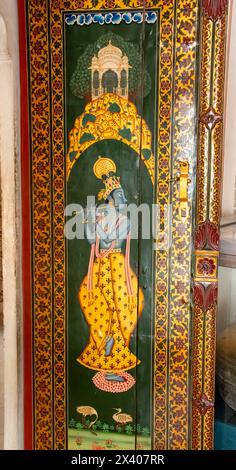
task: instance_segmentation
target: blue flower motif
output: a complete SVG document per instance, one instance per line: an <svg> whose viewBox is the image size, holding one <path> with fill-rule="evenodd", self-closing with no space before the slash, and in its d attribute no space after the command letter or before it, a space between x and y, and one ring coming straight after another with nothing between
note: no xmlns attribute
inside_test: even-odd
<svg viewBox="0 0 236 470"><path fill-rule="evenodd" d="M72 14L69 14L65 16L65 21L67 25L74 25L76 21L77 17L76 19L76 15Z"/></svg>
<svg viewBox="0 0 236 470"><path fill-rule="evenodd" d="M77 24L81 26L83 26L85 23L85 16L84 14L80 14L79 16L78 14L77 20Z"/></svg>
<svg viewBox="0 0 236 470"><path fill-rule="evenodd" d="M135 13L133 16L133 21L139 24L143 22L143 14L141 13Z"/></svg>
<svg viewBox="0 0 236 470"><path fill-rule="evenodd" d="M123 13L122 17L126 24L129 24L133 21L131 13L127 12L125 13Z"/></svg>
<svg viewBox="0 0 236 470"><path fill-rule="evenodd" d="M113 17L112 22L114 24L120 24L122 20L122 15L119 13L113 13Z"/></svg>
<svg viewBox="0 0 236 470"><path fill-rule="evenodd" d="M105 14L105 22L106 24L110 24L112 23L113 15L113 14L109 12L110 13Z"/></svg>
<svg viewBox="0 0 236 470"><path fill-rule="evenodd" d="M101 24L99 25L104 25L104 18L102 14L94 14L93 18L93 22L96 23Z"/></svg>
<svg viewBox="0 0 236 470"><path fill-rule="evenodd" d="M123 20L127 24L131 24L133 20L133 22L140 24L143 22L144 18L143 13L140 12L136 13L125 12L121 14L117 12L111 13L113 12L109 12L104 14L100 13L90 14L84 14L82 13L78 15L73 14L69 14L65 15L65 21L67 25L73 25L77 22L78 26L89 25L93 22L93 23L101 25L108 24L120 24ZM157 16L156 12L150 11L145 13L145 21L149 24L154 24L157 20Z"/></svg>
<svg viewBox="0 0 236 470"><path fill-rule="evenodd" d="M146 20L148 24L154 24L157 20L157 16L156 12L147 12L146 15Z"/></svg>
<svg viewBox="0 0 236 470"><path fill-rule="evenodd" d="M92 16L91 14L86 14L85 17L85 23L86 25L90 25L92 22L93 21Z"/></svg>

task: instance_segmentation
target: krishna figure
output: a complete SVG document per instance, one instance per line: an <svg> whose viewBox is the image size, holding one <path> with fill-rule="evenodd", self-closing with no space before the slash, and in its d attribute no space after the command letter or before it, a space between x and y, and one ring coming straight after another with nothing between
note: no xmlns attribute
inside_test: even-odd
<svg viewBox="0 0 236 470"><path fill-rule="evenodd" d="M81 285L78 295L80 305L90 330L89 340L84 350L77 360L85 367L98 371L93 378L94 385L103 391L116 392L123 392L130 389L135 383L134 377L125 371L136 367L140 362L129 348L132 333L142 312L144 304L144 297L142 291L139 287L137 278L130 266L130 222L124 211L127 202L120 182L120 178L116 176L116 165L110 158L100 157L95 163L93 169L95 176L104 182L105 188L99 192L98 198L104 200L103 204L98 206L96 210L96 218L94 222L93 236L88 227L88 220L85 226L85 233L91 248L88 272ZM125 257L122 251L123 245L125 245Z"/></svg>

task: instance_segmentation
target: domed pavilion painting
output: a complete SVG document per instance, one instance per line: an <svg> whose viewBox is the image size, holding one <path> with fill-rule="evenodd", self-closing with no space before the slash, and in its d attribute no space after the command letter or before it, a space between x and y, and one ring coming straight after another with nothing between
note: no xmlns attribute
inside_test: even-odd
<svg viewBox="0 0 236 470"><path fill-rule="evenodd" d="M22 127L22 256L24 282L24 344L25 448L41 450L142 450L162 450L211 449L213 445L214 397L215 320L218 276L220 180L223 124L224 47L227 22L227 0L204 1L168 0L52 0L18 0L21 50Z"/></svg>

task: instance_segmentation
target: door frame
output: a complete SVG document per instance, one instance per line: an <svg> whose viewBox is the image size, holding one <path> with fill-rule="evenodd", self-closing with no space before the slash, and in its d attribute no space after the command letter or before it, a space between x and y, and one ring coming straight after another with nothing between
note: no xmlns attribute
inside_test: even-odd
<svg viewBox="0 0 236 470"><path fill-rule="evenodd" d="M200 70L198 122L191 132L198 130L198 147L196 185L197 200L195 220L195 252L193 264L193 318L187 306L182 320L176 320L177 307L170 303L167 279L169 269L167 252L162 252L159 258L159 268L156 272L156 358L161 357L161 362L156 361L154 380L154 449L211 449L213 445L214 405L215 324L217 297L217 278L219 243L219 228L221 188L224 99L225 51L227 28L227 0L214 0L205 0L193 2L192 10L188 16L189 30L183 37L181 32L183 17L183 1L161 0L157 3L150 1L145 2L131 1L127 4L120 0L118 9L137 8L159 8L163 19L162 41L170 44L169 55L173 61L172 24L176 27L175 42L176 60L180 51L191 61L191 52L188 44L196 37L196 21L198 17L200 26ZM35 439L35 432L40 414L40 408L36 389L36 409L33 405L32 331L33 326L32 301L29 288L32 265L30 257L31 247L35 246L30 235L29 205L31 196L25 177L22 181L22 194L26 204L22 206L23 220L23 251L25 255L23 271L25 276L24 293L25 401L25 448L45 448L42 434ZM26 16L30 13L32 22L29 32L32 49L40 41L42 62L48 55L47 29L49 20L56 30L60 23L55 14L62 11L65 3L70 3L72 10L76 8L76 2L57 1L50 13L44 0L39 8L37 0L29 0L27 12L24 0L18 0L19 10L21 41L24 46L21 53L21 92L24 109L35 106L28 88L28 70L26 40ZM167 141L160 135L160 160L163 171L163 182L159 186L158 200L170 201L171 185L165 165L169 166L171 145L174 141L174 150L179 146L182 124L183 130L189 116L186 112L179 118L180 100L178 94L178 82L183 71L175 67L175 77L165 63L167 94L163 82L161 98L175 115L178 132L169 131ZM45 428L55 426L54 436L49 437L49 447L64 448L66 436L65 423L53 419L56 414L65 411L65 397L57 399L58 390L53 388L53 383L48 383L51 399L45 419ZM30 156L34 145L30 149L28 113L22 112L22 161L27 181L32 163ZM181 347L185 358L181 372L178 366L178 358L174 361L176 342L175 334L176 326L182 329L185 342ZM43 90L46 122L50 121L51 109L46 91L49 78L48 61L43 71L46 85ZM52 125L53 138L51 142L48 127L44 151L50 151L51 145L56 153L58 141L56 125ZM34 13L38 7L41 14L40 25L46 35L34 34ZM55 331L54 338L56 345L53 350L54 364L59 366L60 361L57 352L59 337ZM174 386L184 399L176 413L176 393ZM179 155L177 150L175 154L174 180L179 170ZM59 67L54 49L52 55L56 67L51 69L55 79ZM60 32L54 37L51 37L60 50ZM170 119L160 114L160 119L170 128ZM59 245L56 238L54 256L59 255ZM190 300L190 286L186 284L185 293ZM54 301L59 295L59 284L54 291ZM161 51L160 57L164 68L165 51ZM95 9L107 8L102 0ZM172 191L178 198L179 188L177 184ZM48 259L48 275L50 280L50 253ZM88 0L83 3L82 10L90 5ZM48 220L48 236L53 228ZM51 321L52 310L48 310L48 320ZM57 310L54 319L58 319L61 311ZM61 91L63 86L59 77L58 86ZM194 99L194 85L189 91ZM161 301L164 308L158 310ZM52 367L50 355L48 366ZM164 288L160 289L164 277ZM190 243L187 238L181 242ZM64 215L58 214L62 221ZM189 263L189 280L191 267ZM164 336L159 334L161 328Z"/></svg>

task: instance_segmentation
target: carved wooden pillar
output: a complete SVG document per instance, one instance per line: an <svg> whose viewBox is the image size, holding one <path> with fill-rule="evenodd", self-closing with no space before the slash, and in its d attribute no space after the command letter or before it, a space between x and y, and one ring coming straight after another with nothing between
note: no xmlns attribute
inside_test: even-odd
<svg viewBox="0 0 236 470"><path fill-rule="evenodd" d="M217 292L217 275L218 267L221 182L223 127L225 60L225 42L227 19L227 8L228 0L202 0L203 12L201 22L201 48L200 103L199 128L199 145L197 183L196 229L195 242L194 302L193 335L193 375L192 392L193 396L192 407L192 448L196 450L213 448L214 415L215 335Z"/></svg>

